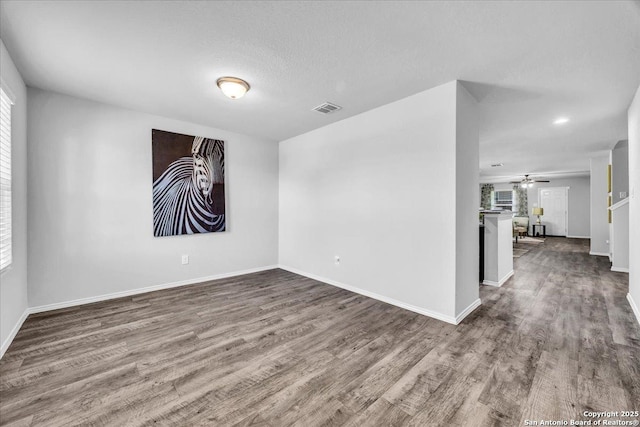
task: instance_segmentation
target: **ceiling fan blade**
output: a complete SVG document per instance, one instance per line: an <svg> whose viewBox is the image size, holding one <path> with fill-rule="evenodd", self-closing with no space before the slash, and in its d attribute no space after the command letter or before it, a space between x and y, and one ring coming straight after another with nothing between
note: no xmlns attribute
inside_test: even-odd
<svg viewBox="0 0 640 427"><path fill-rule="evenodd" d="M512 181L509 183L514 184L520 184L523 182L521 181Z"/></svg>
<svg viewBox="0 0 640 427"><path fill-rule="evenodd" d="M551 182L548 180L533 180L533 182L547 183Z"/></svg>

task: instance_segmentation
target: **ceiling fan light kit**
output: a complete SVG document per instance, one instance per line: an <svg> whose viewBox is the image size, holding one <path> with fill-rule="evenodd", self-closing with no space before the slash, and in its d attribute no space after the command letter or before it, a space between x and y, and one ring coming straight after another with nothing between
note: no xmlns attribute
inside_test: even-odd
<svg viewBox="0 0 640 427"><path fill-rule="evenodd" d="M519 181L511 181L511 184L518 184L523 188L532 188L534 183L547 183L551 181L547 180L544 180L529 178L529 174L525 174L523 179Z"/></svg>

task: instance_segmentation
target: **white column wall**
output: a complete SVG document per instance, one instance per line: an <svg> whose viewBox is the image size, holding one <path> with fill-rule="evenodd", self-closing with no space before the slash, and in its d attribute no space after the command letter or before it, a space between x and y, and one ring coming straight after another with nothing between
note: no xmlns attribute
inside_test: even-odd
<svg viewBox="0 0 640 427"><path fill-rule="evenodd" d="M609 232L608 213L607 169L609 162L609 156L605 154L601 156L595 157L590 160L590 171L591 175L590 186L590 255L608 256L610 252L608 240L610 240Z"/></svg>
<svg viewBox="0 0 640 427"><path fill-rule="evenodd" d="M629 188L630 192L629 207L629 215L630 219L629 228L629 267L630 271L629 282L629 299L634 309L636 317L640 324L640 221L637 220L640 218L640 87L639 87L632 102L628 111L629 141Z"/></svg>
<svg viewBox="0 0 640 427"><path fill-rule="evenodd" d="M476 193L478 176L467 170L458 174L458 168L477 159L477 145L473 146L476 122L460 126L456 123L459 83L452 82L279 143L280 145L280 264L285 268L451 322L456 322L456 281L470 277L477 293L477 194L458 206L458 189L466 185ZM476 151L457 161L457 132L462 135L464 149ZM470 250L462 250L459 260L476 259L463 266L457 264L456 247L462 243L469 244ZM463 238L456 238L458 218L465 229L473 222L473 230ZM472 115L473 103L463 95L465 106L460 109L466 115ZM474 298L472 292L465 287L460 302ZM463 212L467 204L473 204L472 212ZM340 256L340 263L336 265L335 256Z"/></svg>

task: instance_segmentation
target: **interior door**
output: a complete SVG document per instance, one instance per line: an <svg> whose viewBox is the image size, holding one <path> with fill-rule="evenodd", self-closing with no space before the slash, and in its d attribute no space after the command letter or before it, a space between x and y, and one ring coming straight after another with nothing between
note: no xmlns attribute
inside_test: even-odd
<svg viewBox="0 0 640 427"><path fill-rule="evenodd" d="M541 219L542 224L546 224L546 234L554 236L567 236L568 197L568 191L567 187L559 187L557 188L543 188L539 189L539 204L544 210L544 214Z"/></svg>

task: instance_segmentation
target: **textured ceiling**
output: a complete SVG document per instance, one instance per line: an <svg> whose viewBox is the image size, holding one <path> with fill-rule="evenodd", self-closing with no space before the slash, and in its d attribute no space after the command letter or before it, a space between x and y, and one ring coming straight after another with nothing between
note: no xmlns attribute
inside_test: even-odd
<svg viewBox="0 0 640 427"><path fill-rule="evenodd" d="M458 78L479 101L481 112L480 154L482 180L510 180L514 175L557 176L588 171L590 156L611 148L617 140L626 138L626 111L640 80L640 3L631 1L449 2L342 2L59 1L0 1L0 35L28 85L148 112L280 141ZM253 89L241 100L231 101L220 94L214 82L222 75L238 76L249 81ZM310 110L326 100L343 106L339 112L326 116ZM558 115L572 119L564 127L551 124ZM503 168L489 168L495 162L505 163Z"/></svg>

